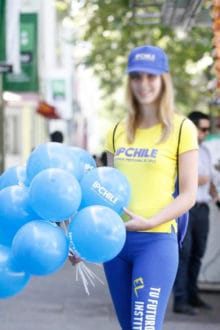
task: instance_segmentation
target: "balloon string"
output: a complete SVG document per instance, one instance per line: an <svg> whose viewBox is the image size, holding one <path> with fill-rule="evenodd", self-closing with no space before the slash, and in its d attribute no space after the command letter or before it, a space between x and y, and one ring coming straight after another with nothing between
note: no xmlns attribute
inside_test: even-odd
<svg viewBox="0 0 220 330"><path fill-rule="evenodd" d="M82 264L84 271L90 279L97 279L100 283L104 285L104 283L92 270L87 267L85 263Z"/></svg>
<svg viewBox="0 0 220 330"><path fill-rule="evenodd" d="M90 294L89 291L88 286L88 282L83 272L80 263L81 265L81 262L77 264L77 270L80 276L84 286L85 290L88 295Z"/></svg>
<svg viewBox="0 0 220 330"><path fill-rule="evenodd" d="M100 283L104 285L104 283L89 267L85 264L83 260L81 260L81 261L75 264L76 274L76 281L78 281L80 277L81 278L84 288L87 294L89 295L89 285L92 285L94 288L95 286L95 281L93 280L98 280ZM75 248L71 235L69 235L70 241L69 254L70 256L73 255L80 258L80 256L76 249ZM65 233L69 232L65 222L63 222L63 225ZM97 265L100 266L102 265Z"/></svg>
<svg viewBox="0 0 220 330"><path fill-rule="evenodd" d="M80 265L83 266L81 268L85 276L88 280L89 283L94 287L95 287L95 284L92 278L92 277L89 272L86 268L87 268L85 265L85 264Z"/></svg>
<svg viewBox="0 0 220 330"><path fill-rule="evenodd" d="M68 230L68 226L70 222L71 218L67 219L69 220L65 220L60 223L60 224L64 231L67 236Z"/></svg>
<svg viewBox="0 0 220 330"><path fill-rule="evenodd" d="M98 280L100 283L104 285L104 283L89 267L82 261L75 265L76 267L76 281L78 281L80 277L80 280L81 278L85 290L88 295L90 294L89 291L89 285L91 285L95 288L95 284L94 280Z"/></svg>

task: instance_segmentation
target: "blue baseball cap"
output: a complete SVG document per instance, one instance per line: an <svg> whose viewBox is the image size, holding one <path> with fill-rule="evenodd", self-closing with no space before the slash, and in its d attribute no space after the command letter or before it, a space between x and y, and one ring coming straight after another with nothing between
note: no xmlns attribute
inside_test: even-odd
<svg viewBox="0 0 220 330"><path fill-rule="evenodd" d="M156 75L160 75L164 73L169 71L169 67L167 55L165 53L161 48L154 46L144 45L146 46L142 46L134 48L131 52L128 58L128 66L126 72L127 73L138 72L142 72Z"/></svg>

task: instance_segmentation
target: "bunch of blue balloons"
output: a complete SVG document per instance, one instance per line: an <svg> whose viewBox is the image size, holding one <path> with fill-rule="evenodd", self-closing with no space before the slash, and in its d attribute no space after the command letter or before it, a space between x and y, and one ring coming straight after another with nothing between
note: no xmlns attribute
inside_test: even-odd
<svg viewBox="0 0 220 330"><path fill-rule="evenodd" d="M69 248L83 259L90 262L105 262L116 256L123 247L125 240L125 228L121 218L123 207L128 205L130 198L130 186L126 177L118 170L112 167L97 167L94 159L84 148L68 146L54 141L39 145L32 151L25 166L15 166L5 171L0 177L0 298L6 298L16 295L26 287L32 275L41 276L52 274L63 266L68 257ZM56 224L66 220L70 221L66 232Z"/></svg>

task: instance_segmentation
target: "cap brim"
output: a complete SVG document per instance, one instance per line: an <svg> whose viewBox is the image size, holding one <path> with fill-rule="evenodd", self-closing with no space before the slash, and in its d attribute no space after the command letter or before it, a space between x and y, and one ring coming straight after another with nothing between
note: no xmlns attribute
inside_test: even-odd
<svg viewBox="0 0 220 330"><path fill-rule="evenodd" d="M129 70L129 67L126 71L127 74L129 74L133 72L139 72L151 74L156 75L161 75L166 72L168 72L160 69L147 68L139 67L133 67L131 68Z"/></svg>

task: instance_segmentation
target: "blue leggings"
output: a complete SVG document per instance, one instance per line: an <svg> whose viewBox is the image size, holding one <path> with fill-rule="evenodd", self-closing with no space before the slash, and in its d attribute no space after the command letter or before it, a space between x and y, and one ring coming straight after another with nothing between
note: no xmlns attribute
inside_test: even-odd
<svg viewBox="0 0 220 330"><path fill-rule="evenodd" d="M178 263L178 248L177 237L175 233L157 233L135 232L127 232L126 242L121 252L115 258L108 262L104 263L104 269L109 288L115 309L120 325L123 330L161 330L169 298L176 275Z"/></svg>

